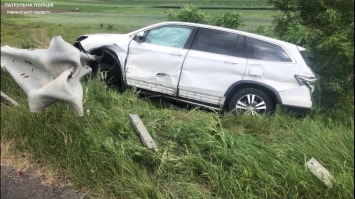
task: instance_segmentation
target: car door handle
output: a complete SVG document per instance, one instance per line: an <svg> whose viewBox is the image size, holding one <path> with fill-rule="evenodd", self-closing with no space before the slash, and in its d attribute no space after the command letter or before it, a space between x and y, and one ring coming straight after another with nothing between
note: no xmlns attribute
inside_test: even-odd
<svg viewBox="0 0 355 199"><path fill-rule="evenodd" d="M223 62L231 64L237 64L237 62L231 60L227 60Z"/></svg>
<svg viewBox="0 0 355 199"><path fill-rule="evenodd" d="M170 76L170 75L163 73L157 73L156 75L157 77Z"/></svg>
<svg viewBox="0 0 355 199"><path fill-rule="evenodd" d="M169 54L177 56L180 56L183 55L178 52L172 52Z"/></svg>

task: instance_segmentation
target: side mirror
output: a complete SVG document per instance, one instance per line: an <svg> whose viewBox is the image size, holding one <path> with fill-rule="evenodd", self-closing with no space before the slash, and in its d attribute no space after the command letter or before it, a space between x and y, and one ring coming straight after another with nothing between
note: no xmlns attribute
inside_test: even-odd
<svg viewBox="0 0 355 199"><path fill-rule="evenodd" d="M145 41L144 32L143 31L138 33L134 36L134 40L140 43L141 43Z"/></svg>

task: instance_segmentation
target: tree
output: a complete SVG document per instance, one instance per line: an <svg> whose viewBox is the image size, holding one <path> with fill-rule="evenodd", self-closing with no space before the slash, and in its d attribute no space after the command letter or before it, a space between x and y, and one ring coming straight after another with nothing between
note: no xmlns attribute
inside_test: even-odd
<svg viewBox="0 0 355 199"><path fill-rule="evenodd" d="M209 21L205 13L200 10L199 10L197 6L192 4L187 4L183 6L178 14L176 14L171 10L168 11L167 21L179 21L196 23L207 24Z"/></svg>
<svg viewBox="0 0 355 199"><path fill-rule="evenodd" d="M354 31L354 0L268 0L280 14L274 17L274 34L279 38L306 47L311 64L311 67L319 79L316 86L316 103L320 107L329 109L330 108L340 109L353 116L354 106Z"/></svg>
<svg viewBox="0 0 355 199"><path fill-rule="evenodd" d="M228 28L235 29L239 27L244 26L242 15L233 11L224 13L217 15L215 15L212 19L208 18L206 14L200 10L199 10L198 6L197 6L193 4L186 4L181 8L180 12L176 14L171 10L168 11L167 21L178 21L189 22L213 25Z"/></svg>
<svg viewBox="0 0 355 199"><path fill-rule="evenodd" d="M231 12L222 13L220 14L215 16L212 21L212 24L216 26L224 27L234 29L238 29L236 28L244 26L242 15L239 13L233 11Z"/></svg>

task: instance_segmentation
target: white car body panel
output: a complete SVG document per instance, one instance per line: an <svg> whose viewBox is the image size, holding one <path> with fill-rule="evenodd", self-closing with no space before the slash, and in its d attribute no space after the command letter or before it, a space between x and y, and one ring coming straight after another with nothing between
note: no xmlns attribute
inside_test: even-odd
<svg viewBox="0 0 355 199"><path fill-rule="evenodd" d="M91 35L84 35L82 36L87 36L91 39L84 39L84 40L80 42L82 46L85 50L89 52L94 49L101 47L105 45L115 45L115 51L117 55L123 70L125 60L127 55L128 47L129 44L132 39L126 34L95 34Z"/></svg>
<svg viewBox="0 0 355 199"><path fill-rule="evenodd" d="M312 107L311 94L310 90L306 86L302 85L296 80L295 75L299 75L309 77L315 77L315 75L305 62L300 52L305 50L304 48L287 42L251 33L219 27L206 25L182 22L162 22L164 23L154 24L126 34L106 34L84 35L89 37L80 42L83 48L88 51L106 45L116 45L116 53L119 58L120 63L128 85L134 86L174 96L178 91L179 97L181 97L221 106L227 96L224 96L227 89L234 83L240 81L257 82L275 90L281 101L278 101L283 105L297 106L308 108ZM217 54L185 49L172 49L172 47L166 47L152 44L138 43L132 40L135 35L140 32L164 25L183 25L218 30L245 36L281 46L285 50L292 60L292 62L280 62L231 57ZM176 56L170 55L171 51L175 51L183 56ZM164 73L170 76L156 77L157 73ZM223 62L229 60L238 64L228 64ZM223 70L219 65L224 64ZM128 50L129 45L132 49ZM126 58L127 62L125 67Z"/></svg>
<svg viewBox="0 0 355 199"><path fill-rule="evenodd" d="M247 68L246 70L248 71L245 75L243 80L251 80L263 83L270 86L276 90L280 95L283 105L296 106L307 107L307 108L311 107L312 103L311 98L311 94L308 88L306 87L308 93L301 89L299 84L295 77L295 73L302 76L309 76L314 77L314 75L310 68L307 66L299 52L299 49L302 48L295 45L284 42L283 46L273 43L274 44L281 46L292 60L292 62L279 62L262 60L248 59ZM298 96L303 96L297 100L290 100L286 94L290 94L292 96L296 95L299 91ZM252 73L256 70L260 70L262 74L256 75Z"/></svg>
<svg viewBox="0 0 355 199"><path fill-rule="evenodd" d="M179 96L190 99L197 100L218 105L223 105L224 95L227 90L234 82L242 80L245 71L246 63L246 59L233 56L222 55L194 50L190 50L186 56L184 63L179 86Z"/></svg>
<svg viewBox="0 0 355 199"><path fill-rule="evenodd" d="M141 88L170 95L176 95L177 87L181 70L182 65L186 54L188 50L179 48L156 45L156 44L143 43L139 43L135 41L132 41L129 48L129 55L127 60L126 69L126 74L127 84L131 86L135 86Z"/></svg>
<svg viewBox="0 0 355 199"><path fill-rule="evenodd" d="M252 80L264 83L274 88L277 92L300 86L294 76L295 71L293 71L295 64L291 63L287 63L273 62L264 61L248 59L247 66L247 71L248 71L245 75L243 80ZM255 73L256 69L261 72L257 75ZM290 67L285 69L288 65Z"/></svg>
<svg viewBox="0 0 355 199"><path fill-rule="evenodd" d="M307 108L311 108L312 106L311 96L310 93L309 89L305 86L299 86L294 88L279 92L282 100L282 104L292 106L303 107Z"/></svg>

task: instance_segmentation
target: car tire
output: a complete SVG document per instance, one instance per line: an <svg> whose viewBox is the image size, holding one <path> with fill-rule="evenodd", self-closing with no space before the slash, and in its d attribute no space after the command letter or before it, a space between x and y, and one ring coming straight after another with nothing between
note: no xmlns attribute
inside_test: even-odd
<svg viewBox="0 0 355 199"><path fill-rule="evenodd" d="M266 95L263 91L253 88L246 88L237 92L232 98L229 104L229 110L233 112L234 114L239 115L246 113L248 113L252 115L257 115L270 113L272 112L274 108L272 102L267 94Z"/></svg>
<svg viewBox="0 0 355 199"><path fill-rule="evenodd" d="M93 75L96 76L99 72L100 80L108 86L111 87L120 87L122 84L121 79L122 79L120 70L118 66L104 62L102 63L97 64L93 72Z"/></svg>

